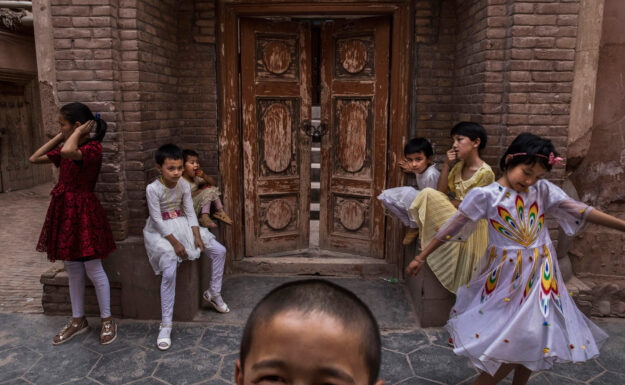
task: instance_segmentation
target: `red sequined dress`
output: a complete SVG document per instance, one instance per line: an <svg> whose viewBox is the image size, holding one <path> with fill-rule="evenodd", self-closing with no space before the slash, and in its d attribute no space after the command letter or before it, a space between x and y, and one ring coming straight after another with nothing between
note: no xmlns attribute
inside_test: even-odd
<svg viewBox="0 0 625 385"><path fill-rule="evenodd" d="M46 154L55 166L60 167L59 181L51 192L51 201L36 249L41 252L47 252L49 261L62 260L87 260L97 258L105 258L115 249L115 245L112 233L104 211L94 192L102 160L102 145L96 141L90 141L79 147L82 154L82 160L76 161L61 157L61 146Z"/></svg>

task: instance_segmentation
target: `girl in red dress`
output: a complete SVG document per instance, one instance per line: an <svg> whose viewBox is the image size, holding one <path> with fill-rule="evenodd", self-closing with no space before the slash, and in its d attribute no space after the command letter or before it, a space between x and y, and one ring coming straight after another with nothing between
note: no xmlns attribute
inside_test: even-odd
<svg viewBox="0 0 625 385"><path fill-rule="evenodd" d="M63 260L68 275L73 317L53 339L53 345L61 344L88 330L88 324L84 312L85 272L94 285L101 313L102 325L100 336L100 344L110 344L117 336L117 326L110 314L110 288L108 278L102 266L101 259L107 257L115 248L113 236L104 211L94 193L94 188L100 171L102 159L102 149L101 142L106 132L107 124L98 114L94 116L88 107L81 103L71 103L62 107L58 118L60 129L59 133L35 152L29 159L31 163L52 163L60 169L58 182L51 193L51 201L37 246L37 251L46 252L50 261ZM95 128L95 135L91 138L90 131Z"/></svg>

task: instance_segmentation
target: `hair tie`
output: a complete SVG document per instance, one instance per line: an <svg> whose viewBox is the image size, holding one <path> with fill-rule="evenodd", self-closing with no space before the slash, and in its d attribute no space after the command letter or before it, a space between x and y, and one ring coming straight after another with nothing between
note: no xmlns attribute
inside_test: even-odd
<svg viewBox="0 0 625 385"><path fill-rule="evenodd" d="M544 158L548 160L548 164L552 166L563 166L564 164L564 160L562 157L556 156L552 151L548 156L541 154L536 154L533 156ZM510 154L513 156L528 155L527 153L523 152L524 153L520 153Z"/></svg>
<svg viewBox="0 0 625 385"><path fill-rule="evenodd" d="M94 118L95 121L100 120L100 115L99 113L95 113Z"/></svg>

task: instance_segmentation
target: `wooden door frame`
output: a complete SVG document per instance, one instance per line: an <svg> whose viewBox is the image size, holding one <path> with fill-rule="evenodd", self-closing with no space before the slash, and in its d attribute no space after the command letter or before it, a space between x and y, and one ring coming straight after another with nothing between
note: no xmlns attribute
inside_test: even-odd
<svg viewBox="0 0 625 385"><path fill-rule="evenodd" d="M267 1L263 5L233 0L219 0L216 5L218 19L216 52L217 56L219 108L218 112L220 127L218 138L219 144L219 166L224 194L224 206L234 219L233 225L225 228L223 240L232 260L241 261L244 257L244 224L241 220L243 213L242 142L239 104L240 100L239 86L238 29L238 21L239 17L320 15L335 16L390 16L392 25L391 65L387 175L386 186L399 186L402 177L397 170L397 163L401 158L409 125L411 72L414 14L411 0L402 0L379 2L337 0L312 3L276 1L267 5ZM396 265L399 272L403 267L403 257L401 241L401 225L396 221L387 221L385 228L385 262Z"/></svg>

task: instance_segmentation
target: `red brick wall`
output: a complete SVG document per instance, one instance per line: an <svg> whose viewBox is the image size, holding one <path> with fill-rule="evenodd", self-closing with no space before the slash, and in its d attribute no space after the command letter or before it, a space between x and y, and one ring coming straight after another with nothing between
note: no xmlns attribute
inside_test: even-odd
<svg viewBox="0 0 625 385"><path fill-rule="evenodd" d="M180 142L183 147L195 149L200 155L200 165L207 174L218 175L217 102L216 77L215 34L215 9L213 1L186 0L181 3L178 15L179 22L178 29L178 53L179 65L178 74L179 78L177 91L181 110Z"/></svg>
<svg viewBox="0 0 625 385"><path fill-rule="evenodd" d="M416 129L411 131L411 135L426 137L432 142L435 152L439 158L447 151L449 144L449 131L455 119L455 109L453 103L456 13L454 1L417 0L415 4L415 54L413 102L413 121Z"/></svg>
<svg viewBox="0 0 625 385"><path fill-rule="evenodd" d="M153 158L154 152L158 146L174 140L179 129L180 115L177 94L177 29L176 2L172 0L122 0L120 12L120 32L122 52L122 62L121 81L123 93L124 144L126 157L124 166L127 180L127 190L129 202L129 230L131 234L140 234L147 215L145 200L145 188L157 175Z"/></svg>
<svg viewBox="0 0 625 385"><path fill-rule="evenodd" d="M61 104L77 101L85 103L95 112L99 112L108 124L108 132L103 142L104 157L100 180L96 188L99 198L106 210L116 238L121 240L127 236L127 207L125 175L123 171L124 154L120 123L123 119L119 109L121 98L121 85L119 75L120 56L118 52L120 45L118 33L118 0L51 0L51 8L55 54L58 98Z"/></svg>

